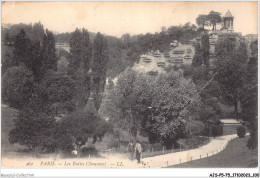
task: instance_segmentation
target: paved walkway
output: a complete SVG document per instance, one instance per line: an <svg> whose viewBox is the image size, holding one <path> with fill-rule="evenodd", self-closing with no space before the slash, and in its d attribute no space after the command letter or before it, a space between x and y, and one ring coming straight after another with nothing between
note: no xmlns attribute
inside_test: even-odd
<svg viewBox="0 0 260 178"><path fill-rule="evenodd" d="M190 150L163 155L151 157L149 158L145 158L142 160L146 165L139 166L137 167L153 168L157 168L166 167L186 162L211 156L220 152L225 149L230 140L231 140L237 137L237 134L232 134L234 135L229 135L213 138L211 140L208 144L198 148Z"/></svg>
<svg viewBox="0 0 260 178"><path fill-rule="evenodd" d="M57 158L50 157L48 158L32 158L26 157L22 158L12 158L2 157L2 166L8 168L159 168L166 167L186 162L211 156L218 153L224 149L227 145L230 140L237 137L236 133L232 135L229 135L213 138L211 140L208 144L198 148L185 151L166 154L142 159L143 164L137 164L136 160L130 161L126 154L106 154L99 158ZM33 165L28 166L26 163L33 162ZM55 162L53 166L50 162Z"/></svg>

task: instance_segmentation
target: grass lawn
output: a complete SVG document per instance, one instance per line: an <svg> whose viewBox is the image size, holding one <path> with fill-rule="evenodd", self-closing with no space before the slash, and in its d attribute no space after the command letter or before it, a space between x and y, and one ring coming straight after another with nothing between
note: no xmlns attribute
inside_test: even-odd
<svg viewBox="0 0 260 178"><path fill-rule="evenodd" d="M253 150L253 151L248 149L246 145L249 136L248 136L244 138L237 138L231 141L226 148L226 149L219 153L210 157L199 160L195 160L190 162L177 165L171 166L171 168L248 168L257 167L258 163L257 149Z"/></svg>

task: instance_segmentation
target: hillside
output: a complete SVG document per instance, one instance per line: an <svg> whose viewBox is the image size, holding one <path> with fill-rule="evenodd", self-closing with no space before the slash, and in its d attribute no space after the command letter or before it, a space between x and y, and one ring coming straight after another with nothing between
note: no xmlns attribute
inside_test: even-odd
<svg viewBox="0 0 260 178"><path fill-rule="evenodd" d="M151 71L161 73L165 72L165 68L171 67L174 66L178 66L182 64L190 65L192 61L192 59L195 53L195 47L189 44L179 44L178 46L174 47L170 47L167 52L162 53L158 51L156 52L149 52L144 55L141 56L140 61L139 63L135 63L133 67L134 70L139 72L146 73L150 72ZM152 60L147 60L147 58Z"/></svg>

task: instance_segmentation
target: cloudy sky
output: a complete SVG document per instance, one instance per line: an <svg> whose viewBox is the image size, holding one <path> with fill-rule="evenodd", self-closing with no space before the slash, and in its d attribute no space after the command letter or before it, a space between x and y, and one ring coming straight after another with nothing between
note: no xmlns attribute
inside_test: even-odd
<svg viewBox="0 0 260 178"><path fill-rule="evenodd" d="M196 17L200 14L207 14L212 10L220 12L223 16L229 9L234 17L234 30L237 32L242 32L243 35L252 33L254 34L258 33L258 15L257 2L211 2L5 2L2 6L2 23L6 24L9 23L13 24L18 23L32 23L40 21L44 26L46 28L55 32L72 32L76 27L81 28L85 27L92 32L99 32L106 34L120 37L123 33L137 34L160 31L162 26L170 27L168 26L183 24L187 22L195 23Z"/></svg>

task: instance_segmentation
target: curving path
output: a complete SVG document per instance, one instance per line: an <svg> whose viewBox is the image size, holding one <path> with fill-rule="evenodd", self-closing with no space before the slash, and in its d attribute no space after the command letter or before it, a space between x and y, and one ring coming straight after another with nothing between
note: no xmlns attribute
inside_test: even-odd
<svg viewBox="0 0 260 178"><path fill-rule="evenodd" d="M99 158L63 158L50 156L45 158L21 157L19 158L17 157L14 158L2 156L2 167L9 168L160 168L175 165L193 160L199 159L211 156L220 152L225 149L230 140L237 137L236 133L232 135L229 135L213 138L211 140L207 145L202 146L198 148L185 151L166 154L142 159L142 164L137 164L136 160L130 161L126 154L106 154ZM27 166L30 161L34 165ZM54 165L50 165L49 162L55 162Z"/></svg>
<svg viewBox="0 0 260 178"><path fill-rule="evenodd" d="M230 140L231 140L237 137L237 134L232 134L234 135L229 135L213 138L211 140L208 144L198 148L190 150L163 155L151 157L149 158L144 158L142 161L146 164L141 166L140 165L137 167L153 168L157 168L166 167L186 162L211 156L216 154L220 152L225 149Z"/></svg>

